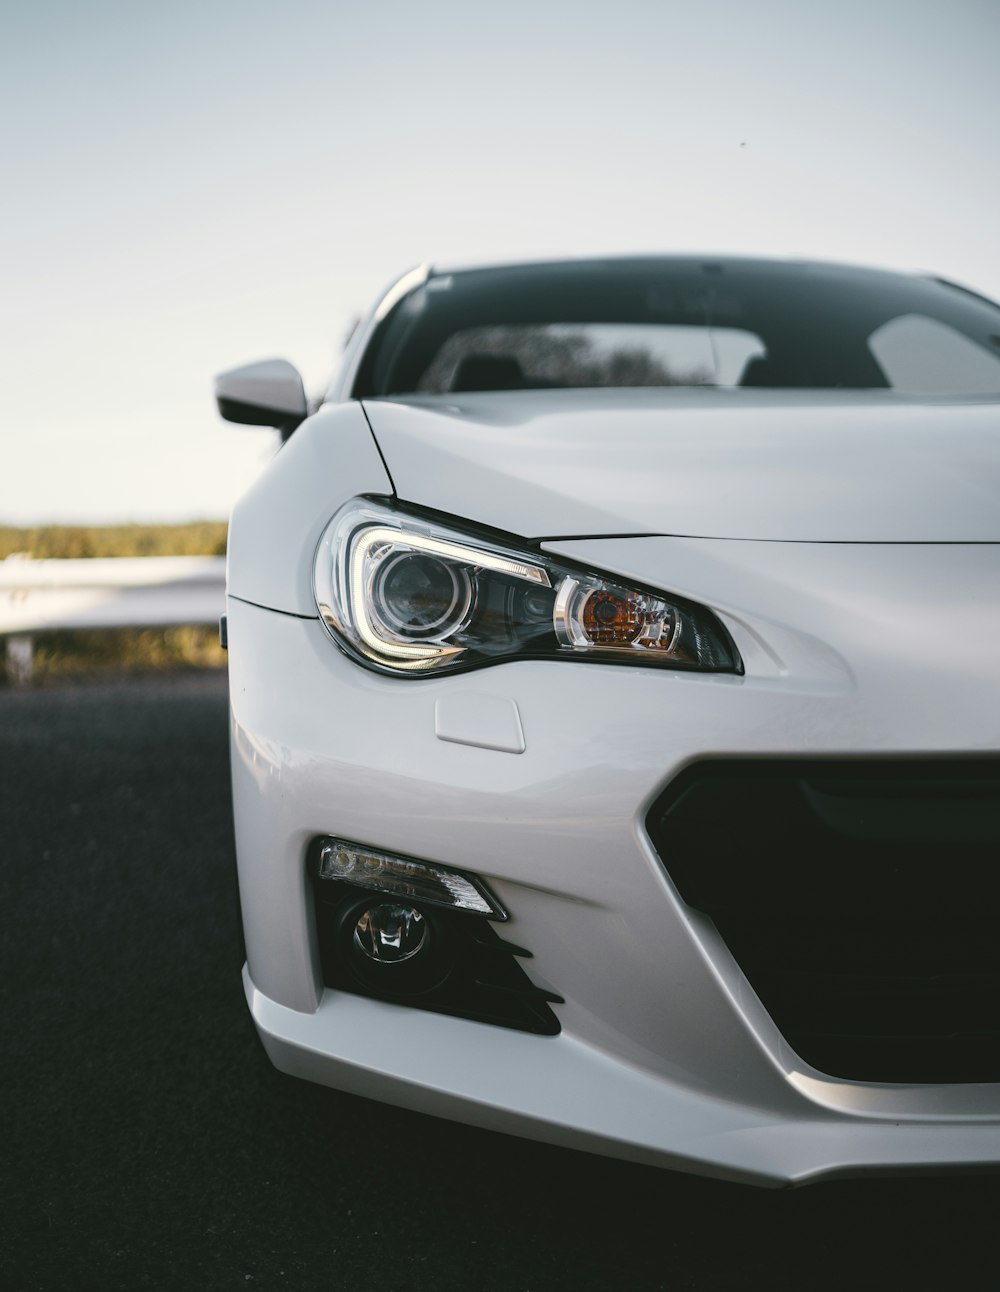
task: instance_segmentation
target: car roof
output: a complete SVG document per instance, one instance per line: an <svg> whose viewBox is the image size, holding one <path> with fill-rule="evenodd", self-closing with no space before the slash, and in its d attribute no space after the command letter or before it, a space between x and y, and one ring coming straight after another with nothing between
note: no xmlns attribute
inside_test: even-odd
<svg viewBox="0 0 1000 1292"><path fill-rule="evenodd" d="M525 270L556 271L561 269L618 268L716 266L721 269L755 268L764 269L842 271L847 274L915 274L926 277L918 271L892 270L870 265L810 258L756 256L707 252L639 253L529 259L520 258L428 264L426 271L428 278L489 271L518 271Z"/></svg>

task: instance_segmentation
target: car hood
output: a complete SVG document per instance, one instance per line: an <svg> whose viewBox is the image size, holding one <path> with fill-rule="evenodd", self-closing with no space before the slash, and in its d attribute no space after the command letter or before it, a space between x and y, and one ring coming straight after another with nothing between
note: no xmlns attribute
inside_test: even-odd
<svg viewBox="0 0 1000 1292"><path fill-rule="evenodd" d="M363 405L399 499L531 538L650 534L785 541L848 542L1000 542L1000 403L906 398L890 392L813 392L746 390L616 390L506 392L367 401Z"/></svg>

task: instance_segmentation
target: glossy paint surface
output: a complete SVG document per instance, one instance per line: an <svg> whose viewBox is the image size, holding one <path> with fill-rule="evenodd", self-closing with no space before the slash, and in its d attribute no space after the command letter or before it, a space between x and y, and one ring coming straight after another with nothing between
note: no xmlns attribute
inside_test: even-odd
<svg viewBox="0 0 1000 1292"><path fill-rule="evenodd" d="M700 537L812 542L996 542L1000 533L1000 405L911 400L885 392L681 389L671 390L600 390L504 392L363 403L401 499L530 537L646 533Z"/></svg>
<svg viewBox="0 0 1000 1292"><path fill-rule="evenodd" d="M359 404L347 404L323 409L303 425L281 449L267 471L234 508L229 531L227 573L229 593L252 603L290 614L313 616L317 613L312 586L312 561L321 533L340 503L358 493L390 494L391 484Z"/></svg>
<svg viewBox="0 0 1000 1292"><path fill-rule="evenodd" d="M218 374L215 380L215 393L217 399L274 411L279 416L305 417L307 409L306 400L301 377L293 365L284 359L271 359L256 362Z"/></svg>
<svg viewBox="0 0 1000 1292"><path fill-rule="evenodd" d="M1000 720L981 696L998 681L990 643L1000 628L996 606L962 594L963 581L1000 580L1000 547L885 547L874 562L870 548L660 539L565 544L566 553L642 577L664 568L686 592L694 585L725 620L748 666L742 679L557 661L513 663L467 675L413 683L369 674L338 652L319 622L290 618L230 600L234 786L251 1004L271 1055L285 1070L448 1115L633 1157L746 1179L797 1180L873 1166L990 1159L1000 1127L1000 1100L994 1086L894 1087L832 1079L804 1065L785 1043L709 922L681 904L644 833L644 809L681 768L703 756L973 753L997 748ZM454 1020L432 1020L374 1002L334 1000L321 983L304 861L308 839L326 831L475 872L487 879L511 914L510 938L534 951L526 966L534 982L565 995L559 1039L525 1038ZM490 747L440 741L435 716L440 699L459 706L467 693L472 716L488 697L518 707L526 749L516 756ZM928 594L958 613L955 635L966 643L950 677L911 633ZM378 1039L390 1021L414 1039L414 1062L384 1066ZM581 1074L573 1099L556 1110L547 1091L564 1063ZM467 1050L510 1055L507 1095L494 1070L469 1066ZM609 1117L607 1106L625 1102L632 1114ZM857 583L856 614L843 609ZM951 1118L962 1132L947 1138Z"/></svg>
<svg viewBox="0 0 1000 1292"><path fill-rule="evenodd" d="M843 1174L1000 1164L1000 1085L893 1085L833 1078L805 1064L785 1041L710 921L682 902L644 830L647 809L682 770L705 758L977 758L1000 750L1000 405L906 399L882 392L549 390L329 405L303 424L232 517L229 562L229 628L234 802L250 1008L268 1054L287 1073L447 1117L631 1159L772 1186ZM311 576L319 536L341 505L363 495L405 502L498 531L594 570L700 603L722 619L745 664L742 677L562 660L515 661L449 677L399 678L368 671L340 650L318 617ZM337 992L323 986L305 853L324 834L481 875L511 915L504 934L533 953L524 968L535 984L560 995L558 1037L538 1037ZM345 371L355 369L377 309L351 347Z"/></svg>

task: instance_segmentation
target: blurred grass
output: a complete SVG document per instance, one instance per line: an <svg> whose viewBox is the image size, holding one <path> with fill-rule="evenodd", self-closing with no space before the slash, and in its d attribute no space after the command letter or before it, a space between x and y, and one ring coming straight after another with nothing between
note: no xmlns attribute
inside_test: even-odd
<svg viewBox="0 0 1000 1292"><path fill-rule="evenodd" d="M48 680L156 670L183 670L226 667L226 655L219 645L217 628L200 626L135 629L55 631L32 634L34 645L34 681L43 683ZM52 526L29 528L0 526L0 560L14 553L25 553L36 559L65 558L225 555L227 524L221 521L200 521L182 525ZM6 682L0 653L0 686Z"/></svg>

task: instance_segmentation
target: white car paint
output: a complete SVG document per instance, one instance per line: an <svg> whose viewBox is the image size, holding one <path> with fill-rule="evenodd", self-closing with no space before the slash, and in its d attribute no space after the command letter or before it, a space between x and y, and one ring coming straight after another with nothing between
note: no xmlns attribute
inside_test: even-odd
<svg viewBox="0 0 1000 1292"><path fill-rule="evenodd" d="M905 398L861 392L594 390L398 398L332 403L304 423L233 515L229 559L229 623L234 803L250 1009L269 1056L284 1072L415 1109L624 1158L772 1186L864 1172L1000 1164L1000 1085L851 1081L813 1069L787 1044L712 922L683 900L646 834L647 809L680 772L705 759L972 759L1000 751L1000 463L997 403ZM339 650L318 615L311 582L316 543L335 511L357 496L396 498L541 543L541 551L708 606L727 628L744 664L741 676L522 658L468 673L412 679L373 673ZM328 834L477 874L511 914L503 934L533 952L525 967L534 985L560 993L558 1036L535 1036L325 987L306 857L311 840ZM351 373L381 315L377 307L347 357Z"/></svg>
<svg viewBox="0 0 1000 1292"><path fill-rule="evenodd" d="M230 595L284 613L314 617L317 613L312 584L313 557L321 534L336 508L330 502L368 493L391 494L390 480L359 403L322 408L287 442L268 469L236 505L231 518L227 556L227 576Z"/></svg>
<svg viewBox="0 0 1000 1292"><path fill-rule="evenodd" d="M283 359L277 358L259 361L218 374L214 381L216 398L256 407L301 420L307 414L307 405L301 377L294 365Z"/></svg>
<svg viewBox="0 0 1000 1292"><path fill-rule="evenodd" d="M525 536L643 533L798 542L996 542L1000 500L1000 442L997 404L908 398L891 392L838 392L679 388L663 390L516 391L364 402L365 412L389 465L398 498Z"/></svg>

